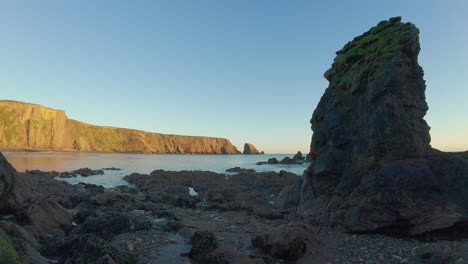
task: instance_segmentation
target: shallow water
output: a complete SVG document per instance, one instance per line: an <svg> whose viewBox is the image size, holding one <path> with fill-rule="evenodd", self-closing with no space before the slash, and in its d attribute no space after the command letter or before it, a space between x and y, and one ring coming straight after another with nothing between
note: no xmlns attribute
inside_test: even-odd
<svg viewBox="0 0 468 264"><path fill-rule="evenodd" d="M178 234L174 234L168 237L174 241L177 241L177 243L170 243L165 246L161 249L160 255L154 263L175 264L182 264L191 263L187 257L182 256L182 254L187 254L191 250L191 246L188 241Z"/></svg>
<svg viewBox="0 0 468 264"><path fill-rule="evenodd" d="M123 169L119 171L105 171L105 175L99 175L87 177L80 177L65 179L67 182L74 183L83 182L97 184L109 188L127 184L122 178L126 175L134 172L147 174L157 169L180 171L181 170L203 170L229 174L225 170L237 166L249 169L254 169L259 172L284 170L301 175L306 168L308 164L296 165L255 165L260 161L265 161L270 158L275 157L280 160L287 156L292 157L292 154L258 155L185 155L163 154L138 154L116 153L94 153L72 152L4 152L5 158L19 171L32 170L36 169L44 171L69 171L86 167L93 169L98 169L114 167Z"/></svg>

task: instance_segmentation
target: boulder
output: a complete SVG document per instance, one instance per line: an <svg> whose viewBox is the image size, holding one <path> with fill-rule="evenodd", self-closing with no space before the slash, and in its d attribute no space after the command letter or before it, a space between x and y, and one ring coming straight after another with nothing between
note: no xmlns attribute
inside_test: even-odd
<svg viewBox="0 0 468 264"><path fill-rule="evenodd" d="M256 154L261 154L256 148L255 146L249 143L245 143L244 147L243 154L247 155Z"/></svg>
<svg viewBox="0 0 468 264"><path fill-rule="evenodd" d="M298 161L289 157L287 157L283 158L280 162L280 164L297 164L298 162Z"/></svg>
<svg viewBox="0 0 468 264"><path fill-rule="evenodd" d="M257 162L257 165L272 164L280 164L280 162L275 158L272 158L268 159L268 161L265 161Z"/></svg>
<svg viewBox="0 0 468 264"><path fill-rule="evenodd" d="M305 219L322 225L335 227L350 232L377 232L395 235L412 236L459 228L462 236L467 236L468 190L468 164L460 158L433 150L430 145L429 127L423 118L428 108L425 98L425 85L422 68L418 65L419 41L419 31L412 23L402 23L400 18L393 18L379 24L347 44L338 52L331 68L325 74L329 85L314 112L311 121L313 132L310 155L314 158L306 172L301 189L301 195L298 213Z"/></svg>
<svg viewBox="0 0 468 264"><path fill-rule="evenodd" d="M96 216L96 207L90 203L88 202L80 202L73 210L73 220L77 223L79 224L84 222L88 216Z"/></svg>
<svg viewBox="0 0 468 264"><path fill-rule="evenodd" d="M317 247L319 244L313 233L309 232L303 225L281 225L269 232L262 234L258 234L253 237L251 242L254 247L259 249L263 252L275 258L291 261L296 261L303 257L308 247Z"/></svg>
<svg viewBox="0 0 468 264"><path fill-rule="evenodd" d="M301 190L302 181L298 181L295 183L287 186L282 189L276 199L275 205L278 209L282 210L286 210L294 208L297 208L298 205L300 200L300 188Z"/></svg>
<svg viewBox="0 0 468 264"><path fill-rule="evenodd" d="M198 199L195 197L186 192L183 192L181 193L169 198L169 200L173 199L172 201L175 206L180 207L192 208L196 208L197 206Z"/></svg>
<svg viewBox="0 0 468 264"><path fill-rule="evenodd" d="M212 254L218 246L218 243L215 236L212 232L204 231L196 231L191 239L192 247L188 257L192 258L195 263L225 263L217 260L218 258L214 257Z"/></svg>
<svg viewBox="0 0 468 264"><path fill-rule="evenodd" d="M60 205L52 198L48 198L38 203L30 205L26 211L26 215L29 220L35 228L39 231L44 233L57 234L62 234L71 227L71 216L69 212Z"/></svg>
<svg viewBox="0 0 468 264"><path fill-rule="evenodd" d="M269 159L268 159L267 163L270 164L279 164L279 161L275 158L271 158Z"/></svg>
<svg viewBox="0 0 468 264"><path fill-rule="evenodd" d="M99 193L97 194L92 197L91 197L89 201L98 206L111 206L115 204L119 199L119 197L116 193L108 191L103 191L105 192Z"/></svg>

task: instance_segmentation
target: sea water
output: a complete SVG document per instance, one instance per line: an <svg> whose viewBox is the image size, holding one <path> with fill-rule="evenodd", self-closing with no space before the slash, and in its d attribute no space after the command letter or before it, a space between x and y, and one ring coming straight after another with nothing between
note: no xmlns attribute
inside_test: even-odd
<svg viewBox="0 0 468 264"><path fill-rule="evenodd" d="M211 171L228 175L233 174L224 172L229 168L238 167L249 169L254 169L258 172L274 171L278 172L283 170L297 174L302 175L304 170L307 168L307 164L295 165L288 165L284 164L272 165L268 164L262 165L255 165L260 161L266 161L270 158L274 157L280 160L287 156L292 157L292 154L241 155L187 155L165 154L138 154L116 153L97 153L75 152L4 152L3 154L11 164L15 167L17 171L23 172L27 170L56 171L60 172L75 170L81 168L100 169L114 167L122 170L108 170L104 171L104 175L98 175L87 177L83 177L79 176L75 178L61 179L73 184L81 182L101 185L107 188L128 184L123 179L123 177L132 173L148 174L154 170L160 169L176 171L185 170L196 170Z"/></svg>

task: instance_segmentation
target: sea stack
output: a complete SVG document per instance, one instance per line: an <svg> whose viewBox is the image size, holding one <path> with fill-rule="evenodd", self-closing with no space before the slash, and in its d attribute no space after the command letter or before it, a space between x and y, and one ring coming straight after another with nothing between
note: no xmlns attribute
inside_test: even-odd
<svg viewBox="0 0 468 264"><path fill-rule="evenodd" d="M248 155L253 154L261 154L261 152L257 150L257 149L254 145L249 143L245 143L243 153L244 154Z"/></svg>
<svg viewBox="0 0 468 264"><path fill-rule="evenodd" d="M350 232L376 232L407 236L426 234L447 234L446 230L462 230L467 224L468 214L468 165L461 158L453 157L430 148L429 127L423 118L428 109L425 99L425 83L422 69L417 62L420 49L418 28L410 23L402 23L400 16L382 22L348 43L338 52L331 68L324 74L329 84L314 113L311 121L313 133L310 155L314 158L306 173L302 185L298 213L306 220Z"/></svg>

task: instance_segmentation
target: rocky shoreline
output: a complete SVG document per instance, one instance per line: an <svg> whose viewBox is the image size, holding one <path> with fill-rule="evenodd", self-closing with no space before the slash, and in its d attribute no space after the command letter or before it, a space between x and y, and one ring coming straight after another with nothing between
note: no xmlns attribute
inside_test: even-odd
<svg viewBox="0 0 468 264"><path fill-rule="evenodd" d="M354 39L338 52L332 67L324 74L330 83L311 119L313 134L310 154L305 159L301 153L281 161L270 159L267 164L298 164L308 161L310 165L302 177L288 172L260 172L236 167L229 170L231 176L208 171L173 171L155 170L149 174L132 173L124 177L128 184L110 189L91 184L72 185L54 178L77 175L98 176L103 170L82 169L69 173L33 171L18 174L0 153L0 263L210 263L255 263L259 264L282 263L390 263L443 264L468 262L468 164L465 153L444 153L430 147L429 127L423 118L427 110L423 72L417 61L419 50L419 31L412 23L402 23L398 16L382 22ZM254 148L247 146L249 154L258 153Z"/></svg>
<svg viewBox="0 0 468 264"><path fill-rule="evenodd" d="M308 223L296 215L290 196L283 194L291 186L299 186L302 177L286 172L257 173L245 171L232 176L205 171L169 171L157 170L148 175L134 173L126 176L129 186L121 186L111 189L89 184L72 185L55 179L57 173L34 171L34 174L16 173L16 182L21 182L20 186L14 186L14 192L22 193L26 187L35 186L26 194L21 194L24 198L22 206L7 212L2 206L0 227L9 238L5 239L17 253L18 263L159 263L164 259L173 259L175 263L276 263L280 260L284 263L462 263L468 259L468 240L431 242L414 239L403 239L374 234L348 234ZM198 195L190 194L189 187L195 190ZM427 259L435 261L439 260L448 262L423 262ZM31 202L30 197L42 197Z"/></svg>

